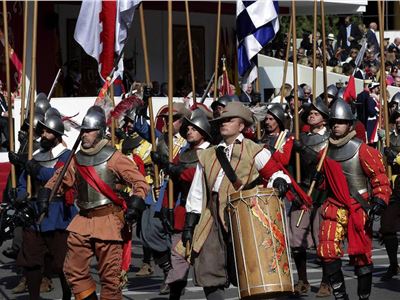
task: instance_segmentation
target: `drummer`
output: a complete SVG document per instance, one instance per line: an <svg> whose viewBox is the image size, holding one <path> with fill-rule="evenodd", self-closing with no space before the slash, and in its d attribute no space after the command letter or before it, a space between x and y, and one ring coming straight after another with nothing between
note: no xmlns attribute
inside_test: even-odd
<svg viewBox="0 0 400 300"><path fill-rule="evenodd" d="M227 104L219 117L213 120L215 126L219 126L222 140L218 145L202 151L198 154L199 160L187 199L186 206L187 212L201 215L197 224L185 224L184 233L191 235L192 249L192 261L194 265L194 281L197 286L202 286L207 299L224 299L224 289L232 283L236 285L235 265L232 245L226 217L226 211L228 196L236 191L248 189L256 185L254 181L261 175L269 187L275 187L281 196L285 195L291 182L290 177L284 174L275 161L271 157L270 151L244 137L242 133L245 128L253 123L252 112L239 102L232 102Z"/></svg>

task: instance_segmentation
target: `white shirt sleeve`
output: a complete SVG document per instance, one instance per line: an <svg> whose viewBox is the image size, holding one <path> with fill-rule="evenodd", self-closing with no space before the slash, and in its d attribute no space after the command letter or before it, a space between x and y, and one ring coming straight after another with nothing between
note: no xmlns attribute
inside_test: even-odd
<svg viewBox="0 0 400 300"><path fill-rule="evenodd" d="M265 149L264 149L258 153L255 158L255 165L257 170L261 170L268 162L271 157L271 154L269 150ZM289 185L291 182L289 176L285 175L283 171L279 170L273 174L272 175L268 181L268 183L267 187L271 189L273 182L276 178L283 178Z"/></svg>
<svg viewBox="0 0 400 300"><path fill-rule="evenodd" d="M201 214L202 210L203 194L203 179L204 181L203 173L204 171L202 166L198 163L196 167L196 169L190 189L186 200L186 205L185 207L187 212Z"/></svg>

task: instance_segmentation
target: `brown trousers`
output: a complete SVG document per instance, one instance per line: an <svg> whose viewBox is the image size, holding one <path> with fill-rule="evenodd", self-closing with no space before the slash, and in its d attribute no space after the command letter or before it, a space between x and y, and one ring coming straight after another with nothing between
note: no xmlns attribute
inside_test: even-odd
<svg viewBox="0 0 400 300"><path fill-rule="evenodd" d="M122 242L114 241L105 241L87 238L71 231L68 240L68 250L64 265L64 273L71 287L76 299L80 299L89 295L96 290L96 284L90 273L90 263L93 256L96 256L98 263L98 268L101 285L101 294L100 299L122 299L122 293L119 286L120 282L121 266L122 252L123 246Z"/></svg>

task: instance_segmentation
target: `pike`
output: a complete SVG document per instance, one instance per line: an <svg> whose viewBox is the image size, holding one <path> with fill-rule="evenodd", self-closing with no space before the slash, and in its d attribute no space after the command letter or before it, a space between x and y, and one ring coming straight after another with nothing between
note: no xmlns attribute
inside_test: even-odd
<svg viewBox="0 0 400 300"><path fill-rule="evenodd" d="M200 103L204 103L205 99L206 98L209 91L210 90L214 80L215 74L215 72L214 72L205 90L204 91L204 92L201 98Z"/></svg>
<svg viewBox="0 0 400 300"><path fill-rule="evenodd" d="M60 67L59 69L53 83L48 95L49 102L51 98L55 88L58 82L60 76L62 72L62 70Z"/></svg>

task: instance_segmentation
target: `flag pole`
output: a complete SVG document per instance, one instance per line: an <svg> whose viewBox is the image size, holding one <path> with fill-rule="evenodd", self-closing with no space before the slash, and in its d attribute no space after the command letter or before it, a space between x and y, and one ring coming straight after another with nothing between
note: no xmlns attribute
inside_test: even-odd
<svg viewBox="0 0 400 300"><path fill-rule="evenodd" d="M111 114L111 142L113 147L114 147L116 143L116 139L115 135L116 125L114 117ZM114 89L114 85L115 84L111 83L108 90L109 90L111 102L112 102L112 107L115 108ZM111 78L107 76L107 80L111 82Z"/></svg>
<svg viewBox="0 0 400 300"><path fill-rule="evenodd" d="M284 67L282 84L280 93L281 95L280 100L281 105L283 102L284 95L283 94L284 88L286 81L287 76L288 62L289 58L291 41L292 25L292 17L290 17L289 28L288 36L288 40L286 50L285 62Z"/></svg>
<svg viewBox="0 0 400 300"><path fill-rule="evenodd" d="M3 15L4 35L5 43L4 47L5 51L6 76L7 100L8 110L8 114L9 146L9 150L14 152L15 148L14 141L14 131L12 111L11 91L10 72L10 52L8 36L8 24L7 5L7 1L3 0ZM11 163L11 183L12 189L16 189L16 179L15 166Z"/></svg>
<svg viewBox="0 0 400 300"><path fill-rule="evenodd" d="M28 0L24 0L24 15L23 32L24 30L23 39L23 63L22 67L21 88L21 101L20 116L20 120L21 124L24 121L25 117L26 94L26 67L27 59L26 61L27 51L27 43L28 11Z"/></svg>
<svg viewBox="0 0 400 300"><path fill-rule="evenodd" d="M214 70L215 68L214 87L214 93L213 97L214 101L216 101L218 93L218 69L219 55L220 37L220 33L221 5L221 0L218 0L217 20L216 27L216 44L215 61L215 65Z"/></svg>
<svg viewBox="0 0 400 300"><path fill-rule="evenodd" d="M172 164L173 158L173 149L174 145L173 138L173 39L172 16L172 0L168 0L168 140L169 160ZM168 187L168 208L173 210L173 181L169 178Z"/></svg>
<svg viewBox="0 0 400 300"><path fill-rule="evenodd" d="M314 14L313 27L314 25L313 32L313 65L312 92L312 103L315 103L316 95L316 57L317 43L316 39L317 31L317 0L314 0Z"/></svg>
<svg viewBox="0 0 400 300"><path fill-rule="evenodd" d="M34 113L35 90L36 82L36 68L37 34L37 20L38 4L37 0L35 0L33 6L34 4L33 15L33 25L32 44L31 67L30 91L29 108L29 125L30 123L29 129L28 152L28 160L32 159L33 149L33 135ZM28 174L27 185L27 192L30 197L31 195L31 188L32 190L31 179Z"/></svg>
<svg viewBox="0 0 400 300"><path fill-rule="evenodd" d="M389 117L388 112L388 105L386 89L386 78L385 69L382 67L380 68L381 72L380 80L381 88L381 109L381 113L383 109L384 115L384 119L385 133L386 131L385 138L385 142L386 148L390 146L389 122L388 121ZM379 26L380 47L380 51L381 61L385 60L384 59L384 8L385 6L384 1L380 0L378 2ZM392 174L391 165L387 164L387 174L390 180Z"/></svg>
<svg viewBox="0 0 400 300"><path fill-rule="evenodd" d="M325 20L324 0L320 0L321 21L322 41L322 49L323 69L323 84L324 98L326 105L328 102L328 96L326 92L327 84L327 74L326 55L326 40L325 21Z"/></svg>
<svg viewBox="0 0 400 300"><path fill-rule="evenodd" d="M293 74L294 96L294 119L295 139L299 141L299 118L298 95L298 85L297 62L297 43L296 38L297 40L296 27L296 7L295 0L292 0L292 10L291 14L292 20L292 24L293 46ZM301 178L300 169L300 156L297 151L295 155L296 167L296 182L300 182Z"/></svg>
<svg viewBox="0 0 400 300"><path fill-rule="evenodd" d="M189 54L190 67L191 73L192 93L193 103L196 104L196 99L195 80L195 76L193 58L191 32L190 21L189 8L189 4L188 0L185 0L186 21L187 27L188 44Z"/></svg>
<svg viewBox="0 0 400 300"><path fill-rule="evenodd" d="M145 75L146 85L149 86L151 85L150 76L148 57L147 44L146 28L145 27L143 3L139 7L140 24L142 41L143 53L144 57ZM154 114L153 109L152 101L152 97L149 97L148 101L148 105L150 122L150 135L152 147L152 151L157 151L156 143ZM157 164L153 164L154 172L154 189L158 189L160 185L159 182L159 170Z"/></svg>

